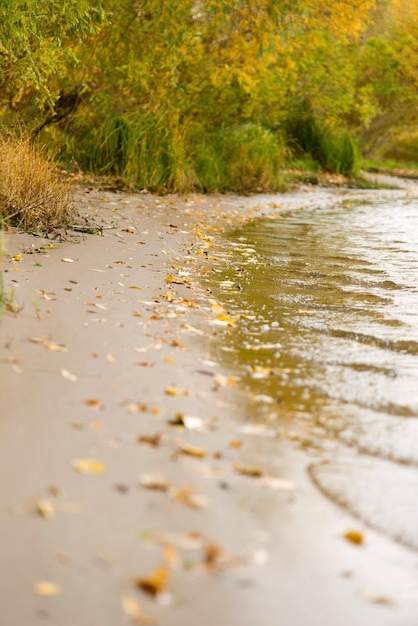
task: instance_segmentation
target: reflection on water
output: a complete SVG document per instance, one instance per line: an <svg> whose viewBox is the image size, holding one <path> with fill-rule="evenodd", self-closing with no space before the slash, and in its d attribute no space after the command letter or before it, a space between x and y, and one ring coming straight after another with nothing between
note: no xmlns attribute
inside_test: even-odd
<svg viewBox="0 0 418 626"><path fill-rule="evenodd" d="M232 332L222 337L222 349L227 365L239 369L250 395L260 399L254 411L256 417L289 424L296 417L315 427L320 426L362 452L401 463L418 464L418 202L401 196L394 200L383 200L372 203L345 203L322 209L294 211L276 218L257 221L229 235L229 267L219 273L214 289L231 313L240 317Z"/></svg>

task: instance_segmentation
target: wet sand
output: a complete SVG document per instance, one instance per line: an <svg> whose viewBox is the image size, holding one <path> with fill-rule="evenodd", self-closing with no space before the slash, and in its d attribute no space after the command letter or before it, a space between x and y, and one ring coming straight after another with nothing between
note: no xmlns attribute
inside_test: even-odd
<svg viewBox="0 0 418 626"><path fill-rule="evenodd" d="M220 365L212 344L214 335L228 331L229 318L204 285L223 230L265 213L265 198L130 195L80 188L74 195L78 209L103 228L103 236L69 232L65 241L18 234L6 235L3 274L6 293L13 291L18 314L5 314L0 326L1 468L0 526L3 540L0 565L2 618L3 625L111 626L148 622L137 606L163 626L225 625L254 626L386 625L412 626L418 622L418 555L371 530L326 499L313 484L307 471L315 453L302 450L297 441L238 432L246 417L240 385ZM346 192L306 189L290 196L269 197L269 212L329 201ZM137 586L160 567L156 598ZM351 529L363 534L364 545L353 545L342 536ZM240 469L263 468L265 476L248 476L236 470ZM33 587L44 580L53 586ZM146 481L159 489L145 488Z"/></svg>

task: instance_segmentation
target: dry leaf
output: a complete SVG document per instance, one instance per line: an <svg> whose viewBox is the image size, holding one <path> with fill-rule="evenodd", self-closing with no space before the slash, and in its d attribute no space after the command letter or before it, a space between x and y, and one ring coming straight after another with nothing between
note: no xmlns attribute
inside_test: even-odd
<svg viewBox="0 0 418 626"><path fill-rule="evenodd" d="M191 393L188 389L184 388L176 388L169 386L165 388L165 393L170 396L178 397L183 396L187 396Z"/></svg>
<svg viewBox="0 0 418 626"><path fill-rule="evenodd" d="M49 343L44 343L45 348L50 351L57 352L66 352L67 350L66 346L62 344L58 344L53 342L47 342Z"/></svg>
<svg viewBox="0 0 418 626"><path fill-rule="evenodd" d="M362 532L355 530L349 530L343 534L344 538L348 540L350 542L356 545L363 545L364 541L364 537Z"/></svg>
<svg viewBox="0 0 418 626"><path fill-rule="evenodd" d="M361 597L368 602L375 604L385 605L389 606L394 604L394 601L388 596L384 594L378 593L372 590L368 589L364 589L360 591Z"/></svg>
<svg viewBox="0 0 418 626"><path fill-rule="evenodd" d="M143 625L152 624L155 622L154 618L144 612L144 611L139 603L136 599L127 596L121 597L121 602L122 608L126 616L135 624L139 624Z"/></svg>
<svg viewBox="0 0 418 626"><path fill-rule="evenodd" d="M56 513L55 508L52 502L46 499L39 499L36 504L37 510L40 515L44 518L46 519L50 519L54 517Z"/></svg>
<svg viewBox="0 0 418 626"><path fill-rule="evenodd" d="M259 467L255 466L250 466L244 465L240 463L235 463L233 466L234 471L240 474L250 477L259 478L264 476L264 472Z"/></svg>
<svg viewBox="0 0 418 626"><path fill-rule="evenodd" d="M45 340L45 338L37 337L31 337L27 339L29 340L28 341L32 343L39 344L44 344Z"/></svg>
<svg viewBox="0 0 418 626"><path fill-rule="evenodd" d="M145 473L140 476L139 481L142 487L154 490L161 491L166 491L170 488L170 484L166 476L162 473Z"/></svg>
<svg viewBox="0 0 418 626"><path fill-rule="evenodd" d="M65 369L61 369L60 372L61 376L67 380L68 380L73 383L77 382L78 378L75 374L70 373L69 371Z"/></svg>
<svg viewBox="0 0 418 626"><path fill-rule="evenodd" d="M191 486L185 486L181 487L175 487L170 490L170 494L174 501L180 504L196 509L202 509L207 507L209 503L209 499L204 496L195 494Z"/></svg>
<svg viewBox="0 0 418 626"><path fill-rule="evenodd" d="M76 459L72 461L72 465L75 470L82 474L87 475L101 475L105 473L106 469L105 464L101 461L97 459L91 459L88 458L84 459Z"/></svg>
<svg viewBox="0 0 418 626"><path fill-rule="evenodd" d="M137 441L139 443L145 443L150 445L156 447L160 444L161 440L161 433L157 433L154 435L142 435L138 436Z"/></svg>
<svg viewBox="0 0 418 626"><path fill-rule="evenodd" d="M295 484L289 480L267 475L263 475L257 479L257 484L262 487L266 487L281 490L287 491L291 491L295 489Z"/></svg>
<svg viewBox="0 0 418 626"><path fill-rule="evenodd" d="M130 285L129 288L130 289L138 290L142 290L142 288L138 286L134 285Z"/></svg>
<svg viewBox="0 0 418 626"><path fill-rule="evenodd" d="M48 581L39 581L33 586L34 591L37 595L47 597L51 597L59 595L62 591L59 585L55 583Z"/></svg>
<svg viewBox="0 0 418 626"><path fill-rule="evenodd" d="M169 580L169 572L168 568L164 567L160 567L155 570L150 575L146 577L141 577L134 580L136 586L145 591L151 595L156 596L166 591L168 586Z"/></svg>
<svg viewBox="0 0 418 626"><path fill-rule="evenodd" d="M62 258L61 261L67 263L73 263L74 261L73 259L67 258Z"/></svg>
<svg viewBox="0 0 418 626"><path fill-rule="evenodd" d="M202 449L198 447L193 445L186 441L179 438L176 438L175 442L181 452L188 455L199 458L203 458L206 456L206 452Z"/></svg>
<svg viewBox="0 0 418 626"><path fill-rule="evenodd" d="M99 399L95 398L89 398L91 399L86 399L84 402L85 404L93 409L97 409L101 407L101 402Z"/></svg>

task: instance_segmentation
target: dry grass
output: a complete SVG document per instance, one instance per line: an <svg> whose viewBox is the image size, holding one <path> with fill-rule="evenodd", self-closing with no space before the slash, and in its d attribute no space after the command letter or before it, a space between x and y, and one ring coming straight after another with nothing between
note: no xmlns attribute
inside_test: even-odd
<svg viewBox="0 0 418 626"><path fill-rule="evenodd" d="M68 186L60 180L57 166L48 154L46 149L35 142L23 131L0 136L0 222L31 230L42 231L67 226L75 214L68 193Z"/></svg>

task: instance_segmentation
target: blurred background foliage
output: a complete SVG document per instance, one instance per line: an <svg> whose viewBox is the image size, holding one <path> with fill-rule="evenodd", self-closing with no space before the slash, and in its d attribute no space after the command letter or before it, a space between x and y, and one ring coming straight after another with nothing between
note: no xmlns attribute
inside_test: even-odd
<svg viewBox="0 0 418 626"><path fill-rule="evenodd" d="M246 0L69 0L65 1L0 0L0 120L4 133L18 122L45 143L54 145L66 166L118 177L130 187L176 191L277 190L283 187L283 170L303 165L350 176L358 174L362 157L418 164L418 134L415 130L418 95L418 0Z"/></svg>

